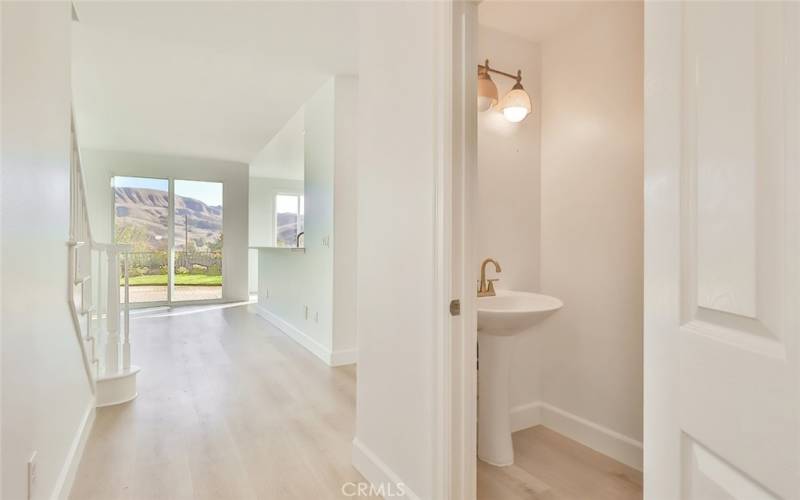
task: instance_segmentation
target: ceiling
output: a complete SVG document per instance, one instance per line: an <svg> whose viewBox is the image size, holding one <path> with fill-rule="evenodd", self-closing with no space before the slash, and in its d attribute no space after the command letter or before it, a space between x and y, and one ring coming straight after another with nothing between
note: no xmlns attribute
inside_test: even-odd
<svg viewBox="0 0 800 500"><path fill-rule="evenodd" d="M577 20L592 13L610 2L601 0L591 1L521 1L483 0L479 6L479 24L486 26L523 38L535 43L540 43L553 35L566 28Z"/></svg>
<svg viewBox="0 0 800 500"><path fill-rule="evenodd" d="M327 79L336 74L355 74L357 69L357 2L79 2L76 9L81 20L73 25L73 82L74 104L81 147L177 155L249 162Z"/></svg>

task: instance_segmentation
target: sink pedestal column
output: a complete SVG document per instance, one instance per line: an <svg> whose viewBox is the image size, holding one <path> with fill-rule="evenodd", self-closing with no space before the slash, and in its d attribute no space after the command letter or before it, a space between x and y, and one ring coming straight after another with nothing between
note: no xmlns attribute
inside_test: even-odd
<svg viewBox="0 0 800 500"><path fill-rule="evenodd" d="M513 350L513 336L494 335L478 332L479 355L478 426L478 457L485 462L497 466L513 465L514 457L511 435L509 408L509 390L511 354Z"/></svg>

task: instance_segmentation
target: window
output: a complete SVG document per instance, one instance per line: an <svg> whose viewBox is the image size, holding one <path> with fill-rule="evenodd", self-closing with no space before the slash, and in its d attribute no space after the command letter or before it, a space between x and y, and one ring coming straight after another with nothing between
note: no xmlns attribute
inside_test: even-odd
<svg viewBox="0 0 800 500"><path fill-rule="evenodd" d="M277 194L275 200L275 241L277 247L303 247L304 217L304 196L291 194Z"/></svg>

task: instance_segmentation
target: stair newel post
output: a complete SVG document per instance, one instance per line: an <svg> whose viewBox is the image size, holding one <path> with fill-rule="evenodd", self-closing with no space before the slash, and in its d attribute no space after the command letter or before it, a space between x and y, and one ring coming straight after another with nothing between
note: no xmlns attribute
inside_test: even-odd
<svg viewBox="0 0 800 500"><path fill-rule="evenodd" d="M119 332L120 313L119 308L120 305L119 286L119 256L116 249L111 248L107 250L108 260L108 293L107 316L107 332L108 332L106 349L105 372L108 375L116 374L120 372L119 358L120 337Z"/></svg>
<svg viewBox="0 0 800 500"><path fill-rule="evenodd" d="M129 290L129 253L126 251L123 256L124 288L124 303L123 307L124 319L124 332L123 355L123 371L130 371L131 361L130 338L130 329Z"/></svg>

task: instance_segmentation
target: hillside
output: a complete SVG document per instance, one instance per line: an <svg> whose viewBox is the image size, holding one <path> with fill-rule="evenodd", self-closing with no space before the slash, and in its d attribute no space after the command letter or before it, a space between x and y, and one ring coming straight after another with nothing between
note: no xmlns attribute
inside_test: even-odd
<svg viewBox="0 0 800 500"><path fill-rule="evenodd" d="M115 188L116 230L117 241L122 242L133 243L136 251L167 250L167 228L169 200L167 191L142 188L121 187ZM191 247L201 251L209 251L222 237L222 206L210 206L199 200L175 195L175 242L177 250L183 250L187 236ZM189 229L188 236L185 229L187 220Z"/></svg>

